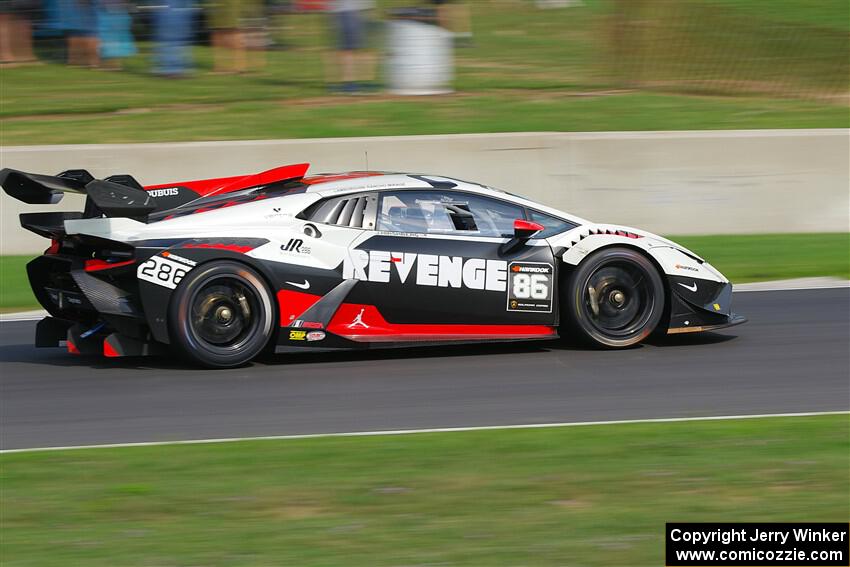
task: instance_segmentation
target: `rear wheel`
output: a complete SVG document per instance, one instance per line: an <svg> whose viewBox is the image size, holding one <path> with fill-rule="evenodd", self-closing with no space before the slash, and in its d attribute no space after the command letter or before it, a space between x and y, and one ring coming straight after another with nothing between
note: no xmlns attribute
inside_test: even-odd
<svg viewBox="0 0 850 567"><path fill-rule="evenodd" d="M583 261L572 274L568 284L564 305L573 331L581 338L594 345L611 348L622 348L637 344L651 334L661 320L665 304L665 292L662 278L653 263L639 252L627 248L614 247L603 249L593 254Z"/></svg>
<svg viewBox="0 0 850 567"><path fill-rule="evenodd" d="M237 262L221 261L202 265L189 272L174 292L169 308L169 325L172 344L190 359L205 366L216 368L228 368L242 365L250 361L263 350L271 338L274 320L273 302L268 288L262 279L253 269Z"/></svg>

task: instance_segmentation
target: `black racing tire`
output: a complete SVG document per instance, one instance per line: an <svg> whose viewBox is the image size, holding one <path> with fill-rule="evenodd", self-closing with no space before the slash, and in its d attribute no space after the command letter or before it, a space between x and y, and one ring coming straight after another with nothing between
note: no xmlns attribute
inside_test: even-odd
<svg viewBox="0 0 850 567"><path fill-rule="evenodd" d="M582 261L569 277L562 303L569 329L577 338L594 346L613 349L630 347L639 343L651 335L661 321L665 307L666 296L664 283L656 266L644 255L633 249L622 247L611 247L599 250Z"/></svg>
<svg viewBox="0 0 850 567"><path fill-rule="evenodd" d="M178 351L190 360L210 368L231 368L246 364L263 351L273 335L275 320L275 303L268 287L261 276L253 269L241 263L232 261L217 261L201 265L192 270L179 284L171 298L168 313L168 320L171 343Z"/></svg>

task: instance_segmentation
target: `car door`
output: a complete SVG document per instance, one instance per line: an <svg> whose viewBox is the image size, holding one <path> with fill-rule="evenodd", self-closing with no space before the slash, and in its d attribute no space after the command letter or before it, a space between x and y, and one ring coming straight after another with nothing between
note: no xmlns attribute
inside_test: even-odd
<svg viewBox="0 0 850 567"><path fill-rule="evenodd" d="M342 267L350 251L353 242L367 230L373 229L377 197L374 192L366 193L355 193L321 199L296 215L295 220L284 216L285 228L278 232L274 244L251 254L266 261L265 266L277 288L280 320L282 327L300 321L299 317L342 283ZM272 223L276 216L270 214Z"/></svg>
<svg viewBox="0 0 850 567"><path fill-rule="evenodd" d="M437 332L446 324L454 332L467 325L469 333L484 336L499 334L498 326L537 325L543 335L551 331L545 327L557 324L556 264L550 248L544 239L531 239L508 251L505 246L513 236L515 219L526 219L525 208L508 201L456 190L410 189L379 192L374 230L367 230L353 242L343 270L343 277L360 280L349 300L361 306L345 314L356 327L370 326L419 325L422 329Z"/></svg>

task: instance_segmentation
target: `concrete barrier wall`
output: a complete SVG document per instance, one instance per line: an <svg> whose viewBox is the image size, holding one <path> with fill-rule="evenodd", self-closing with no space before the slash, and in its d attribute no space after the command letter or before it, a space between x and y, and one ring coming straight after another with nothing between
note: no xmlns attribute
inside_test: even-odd
<svg viewBox="0 0 850 567"><path fill-rule="evenodd" d="M816 130L577 133L534 133L150 144L0 147L0 166L42 173L54 173L71 168L86 168L99 178L116 173L131 173L144 185L257 172L287 163L312 162L311 172L358 170L370 169L441 174L481 182L529 197L589 219L635 226L663 234L703 234L850 231L850 131L843 129ZM0 254L40 253L46 241L19 228L17 214L34 210L82 210L82 201L69 195L58 207L24 205L4 194L0 198Z"/></svg>

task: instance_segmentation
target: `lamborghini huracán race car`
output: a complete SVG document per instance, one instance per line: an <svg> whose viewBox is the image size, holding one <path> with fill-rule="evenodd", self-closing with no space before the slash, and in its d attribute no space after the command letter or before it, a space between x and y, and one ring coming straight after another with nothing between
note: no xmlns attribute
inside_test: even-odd
<svg viewBox="0 0 850 567"><path fill-rule="evenodd" d="M265 350L283 347L350 349L422 344L553 339L569 333L599 347L618 348L635 345L653 333L677 333L713 330L745 321L731 312L732 287L727 279L697 255L668 240L637 229L594 223L490 187L441 176L367 172L307 176L308 164L298 164L251 175L143 187L130 175L114 175L100 181L81 169L48 176L7 169L0 171L0 184L9 195L29 204L57 203L67 191L88 196L83 212L45 212L21 214L21 226L51 240L48 250L26 266L33 291L49 315L37 325L36 346L66 346L70 352L114 357L155 354L171 348L201 365L228 368L246 363Z"/></svg>

